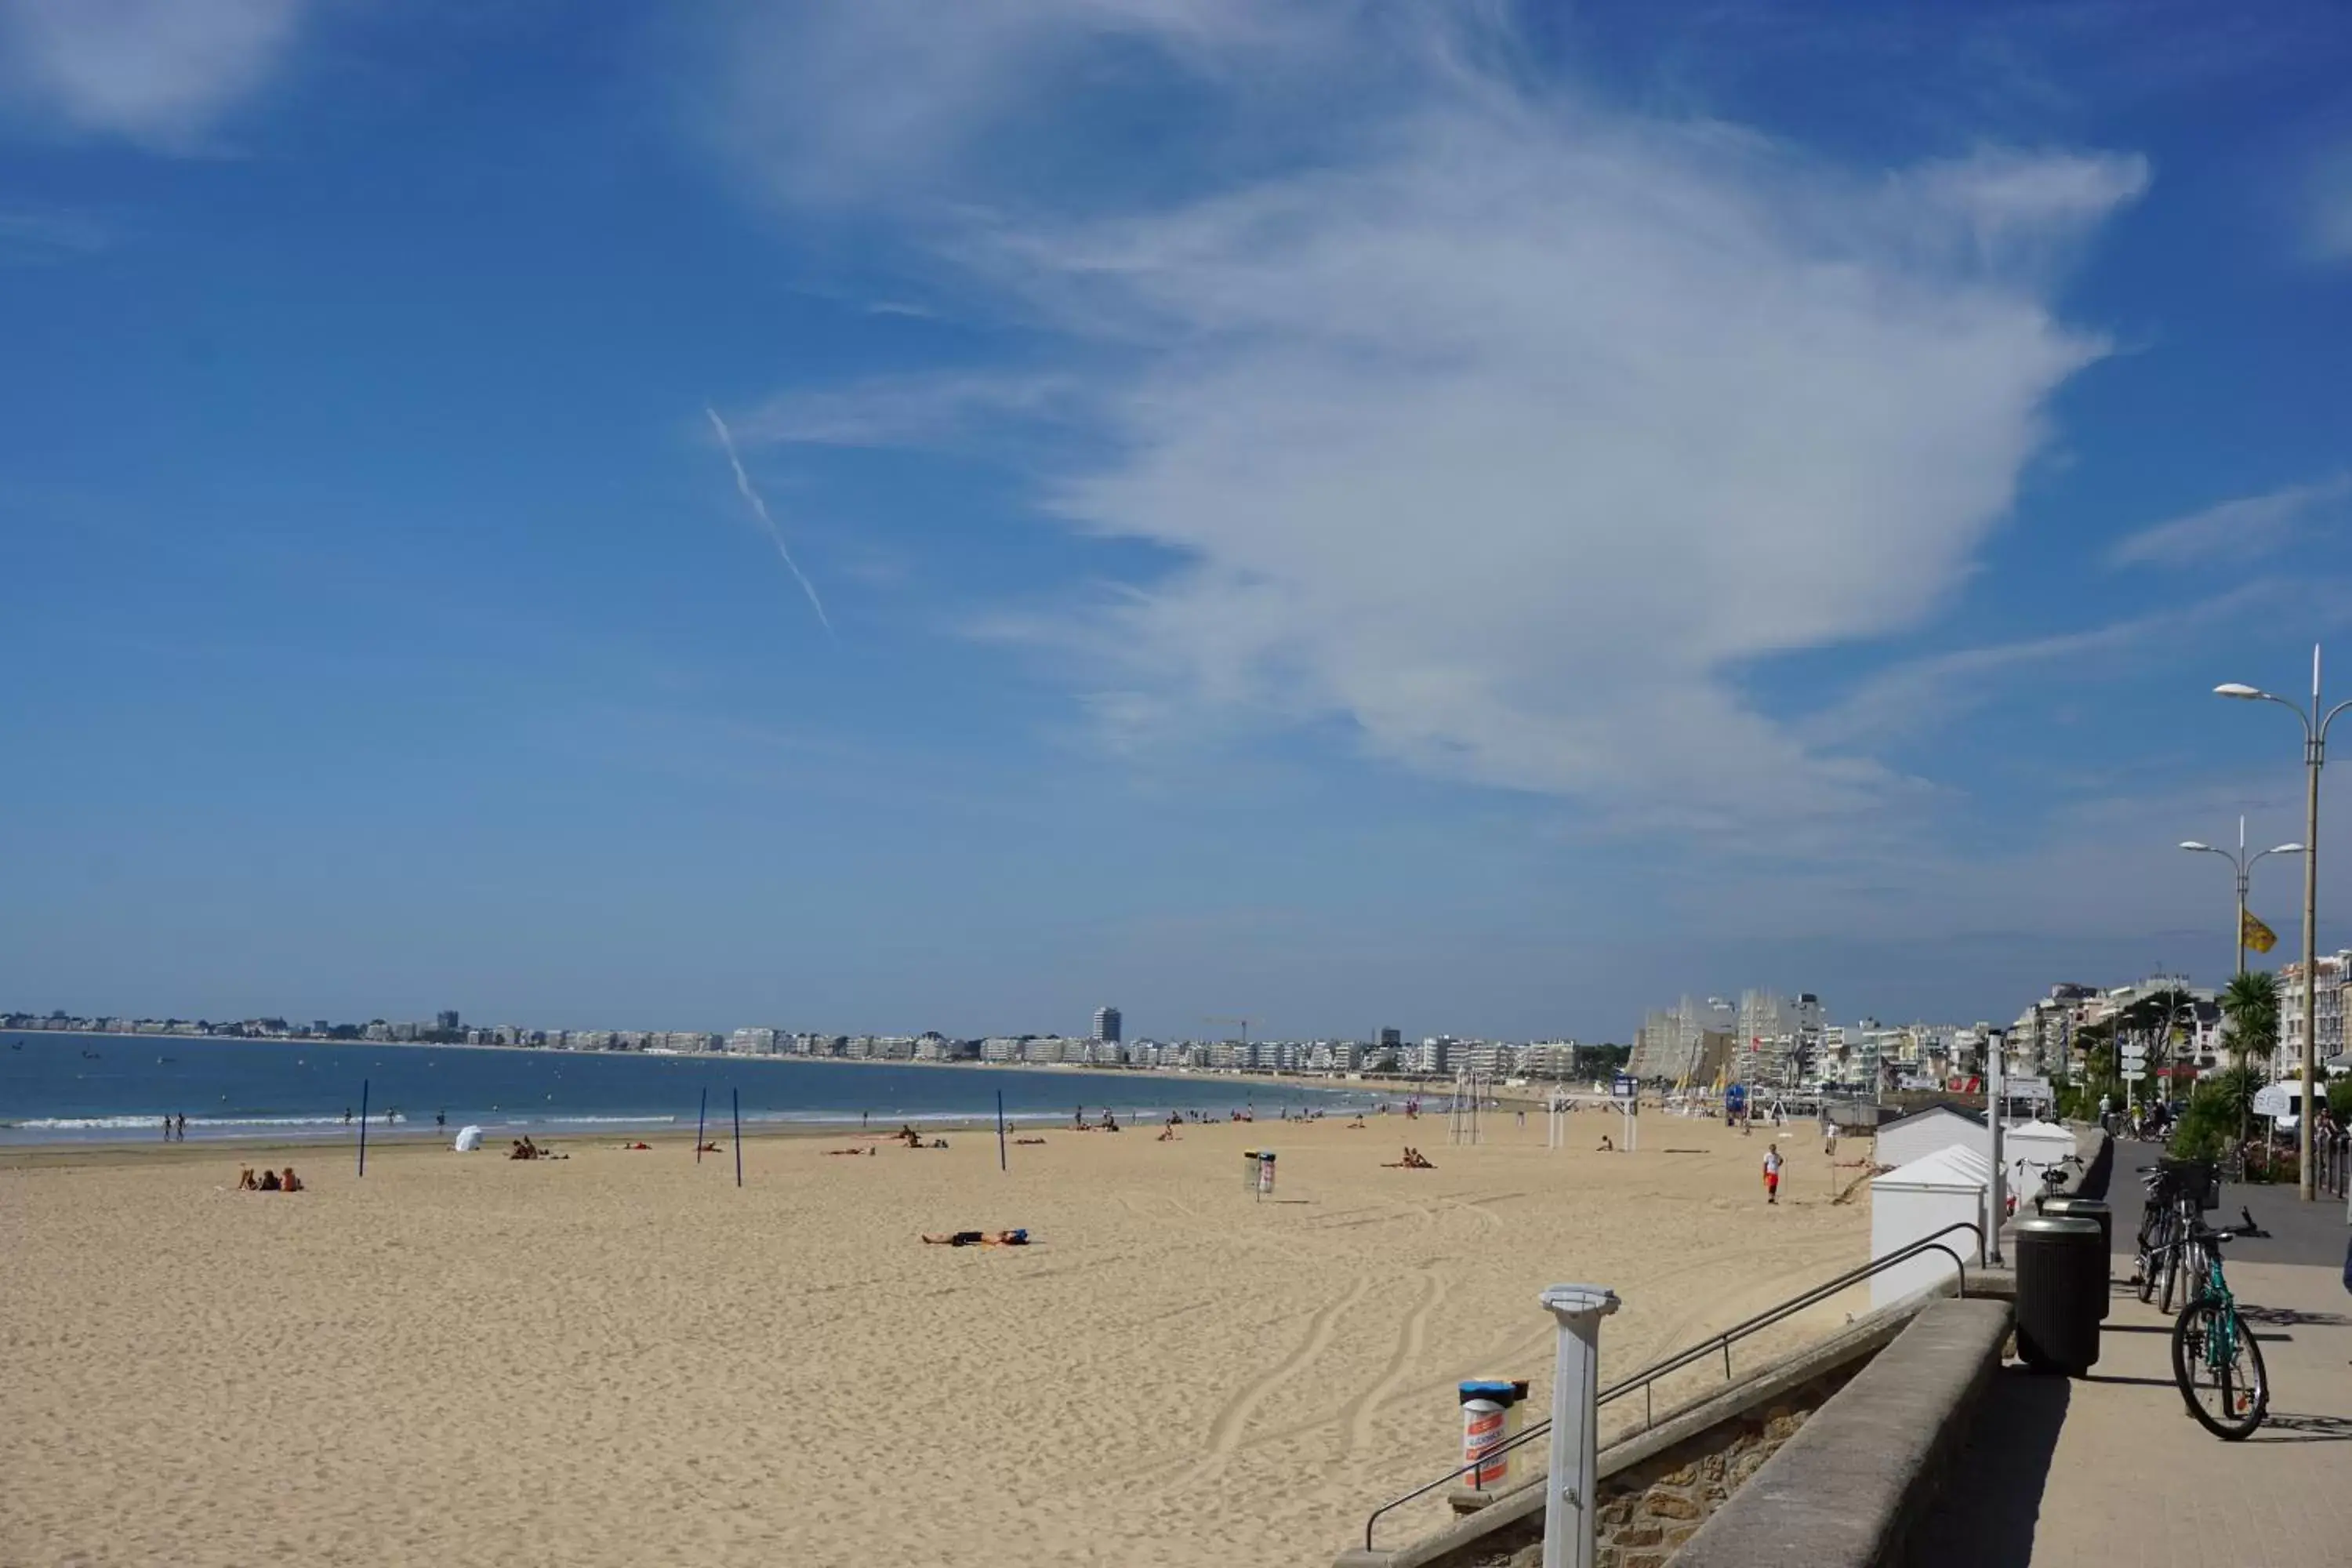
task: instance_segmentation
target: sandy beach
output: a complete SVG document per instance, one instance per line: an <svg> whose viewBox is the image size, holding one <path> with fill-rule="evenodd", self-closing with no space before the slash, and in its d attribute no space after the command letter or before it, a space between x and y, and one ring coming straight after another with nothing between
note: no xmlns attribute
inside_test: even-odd
<svg viewBox="0 0 2352 1568"><path fill-rule="evenodd" d="M1185 1126L1181 1139L1048 1130L1000 1173L992 1135L950 1132L949 1149L828 1156L856 1137L751 1139L738 1192L732 1151L698 1164L682 1135L637 1153L584 1138L547 1163L409 1143L373 1151L362 1181L346 1148L285 1150L310 1187L293 1196L233 1191L241 1155L223 1148L12 1151L0 1159L0 1563L1327 1563L1380 1500L1444 1470L1459 1447L1458 1378L1546 1375L1552 1331L1536 1294L1563 1279L1612 1285L1626 1303L1603 1333L1603 1376L1622 1373L1864 1258L1867 1205L1836 1205L1818 1138L1791 1128L1781 1205L1765 1208L1757 1170L1768 1139L1654 1113L1634 1155L1595 1152L1614 1115L1577 1114L1563 1152L1504 1111L1478 1147L1449 1146L1444 1119ZM927 1247L918 1233L1021 1226L1035 1239L1028 1249ZM1242 1151L1278 1151L1277 1190L1263 1203L1244 1193ZM1775 1331L1754 1357L1842 1322L1849 1300ZM1410 1141L1439 1169L1383 1170Z"/></svg>

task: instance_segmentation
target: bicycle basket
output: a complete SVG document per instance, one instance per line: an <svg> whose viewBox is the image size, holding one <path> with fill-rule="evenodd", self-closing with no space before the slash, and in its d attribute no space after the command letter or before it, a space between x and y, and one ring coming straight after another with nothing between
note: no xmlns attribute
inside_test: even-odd
<svg viewBox="0 0 2352 1568"><path fill-rule="evenodd" d="M2214 1162L2166 1158L2158 1160L2159 1168L2169 1188L2182 1196L2193 1198L2200 1213L2215 1211L2220 1207L2220 1183L2218 1167Z"/></svg>

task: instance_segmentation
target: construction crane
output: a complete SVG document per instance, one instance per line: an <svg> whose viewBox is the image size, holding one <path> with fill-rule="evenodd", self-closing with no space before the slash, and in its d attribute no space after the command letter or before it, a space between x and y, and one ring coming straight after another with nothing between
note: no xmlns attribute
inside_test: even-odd
<svg viewBox="0 0 2352 1568"><path fill-rule="evenodd" d="M1249 1020L1244 1017L1225 1017L1209 1016L1202 1019L1204 1023L1221 1026L1238 1026L1240 1031L1239 1043L1245 1046L1249 1043Z"/></svg>

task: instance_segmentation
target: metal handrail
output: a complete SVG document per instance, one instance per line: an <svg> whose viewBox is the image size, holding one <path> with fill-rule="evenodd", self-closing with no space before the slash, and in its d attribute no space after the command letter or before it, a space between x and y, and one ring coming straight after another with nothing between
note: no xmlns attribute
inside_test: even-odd
<svg viewBox="0 0 2352 1568"><path fill-rule="evenodd" d="M1731 1343L1837 1294L1890 1267L1935 1249L1954 1260L1961 1295L1966 1293L1966 1262L1961 1254L1939 1238L1963 1229L1974 1236L1980 1258L1986 1243L1982 1228L1973 1222L1955 1222L1700 1342L1599 1392L1594 1402L1596 1409L1639 1389L1644 1397L1643 1432L1655 1426L1651 1392L1656 1381L1721 1351L1727 1381L1731 1375ZM1489 1465L1498 1458L1549 1433L1551 1423L1548 1416L1435 1480L1386 1502L1366 1518L1365 1551L1373 1551L1374 1526L1382 1515Z"/></svg>

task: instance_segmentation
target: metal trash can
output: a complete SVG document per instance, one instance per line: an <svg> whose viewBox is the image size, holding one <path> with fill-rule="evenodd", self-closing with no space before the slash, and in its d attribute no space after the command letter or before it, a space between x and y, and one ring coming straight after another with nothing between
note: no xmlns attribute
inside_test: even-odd
<svg viewBox="0 0 2352 1568"><path fill-rule="evenodd" d="M2042 1215L2054 1217L2074 1216L2093 1218L2100 1228L2101 1256L2104 1260L2098 1302L2098 1317L2104 1321L2109 1315L2112 1295L2111 1282L2113 1252L2112 1210L2105 1202L2083 1197L2054 1197L2042 1201L2039 1206Z"/></svg>
<svg viewBox="0 0 2352 1568"><path fill-rule="evenodd" d="M2107 1295L2108 1262L2095 1219L2082 1215L2044 1215L2023 1219L2015 1226L2016 1331L2019 1357L2033 1371L2083 1376L2098 1361L2100 1309Z"/></svg>

